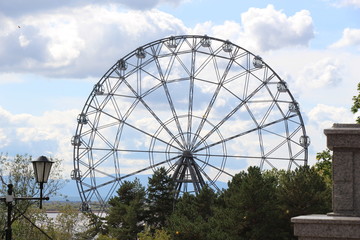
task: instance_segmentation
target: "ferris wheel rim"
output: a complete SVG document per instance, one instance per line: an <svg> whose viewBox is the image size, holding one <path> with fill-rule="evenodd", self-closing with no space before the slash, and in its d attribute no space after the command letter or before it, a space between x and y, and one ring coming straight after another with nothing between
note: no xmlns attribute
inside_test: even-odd
<svg viewBox="0 0 360 240"><path fill-rule="evenodd" d="M154 143L149 144L149 168L141 169L145 171L151 168L153 169L166 163L169 164L168 159L173 159L169 155L177 153L178 158L182 159L191 158L195 159L193 163L198 162L202 162L202 167L194 167L193 171L197 169L197 170L202 171L207 165L214 169L218 170L218 174L213 181L208 177L208 182L215 182L219 177L223 173L233 176L224 170L226 164L226 160L228 157L265 158L261 160L263 165L267 161L265 153L261 157L233 155L229 154L229 156L226 151L226 143L226 139L230 139L235 137L235 135L227 138L224 138L220 132L221 137L217 144L223 144L225 149L224 154L215 154L207 153L203 154L199 153L197 155L196 149L204 143L206 145L199 148L198 152L202 150L210 151L211 147L216 145L215 143L209 144L205 141L215 132L218 132L219 130L214 124L210 123L214 128L212 133L205 136L201 136L198 132L193 133L192 131L188 132L185 131L186 135L179 130L178 134L173 135L170 130L165 130L168 131L171 137L172 145L169 145L164 139L161 144L167 144L164 152L155 150L155 143L158 139L160 143L161 142L156 134L157 132L148 134L152 142L154 139ZM156 45L161 44L165 45L168 41L176 40L191 39L207 39L211 41L218 41L224 44L230 44L234 47L240 49L250 55L256 58L257 56L247 50L228 41L216 38L206 36L194 35L182 35L178 36L172 36L165 38L159 39L141 46L135 50L126 55L115 63L103 76L98 82L95 86L101 86L114 72L119 71L118 68L121 61L125 62L133 57L141 50L147 49L151 47ZM95 182L88 184L84 182L82 177L77 177L76 181L82 202L86 202L93 197L93 195L100 195L97 191L97 188L103 187ZM92 155L92 146L88 147L85 153L80 154L80 150L79 146L74 146L74 169L79 171L81 163L79 156L83 156L87 154ZM292 116L296 116L299 120L296 124L300 125L298 131L302 131L304 137L306 133L303 120L298 108L294 106L296 113L287 115L284 114L284 119L291 121ZM89 112L103 111L101 109L91 109L91 103L96 96L95 89L89 96L80 114L85 114ZM211 166L211 162L210 164L209 161L210 156L223 156L223 161L220 167L215 166ZM151 153L154 154L163 153L168 155L167 159L159 163L155 163L151 158ZM191 144L189 142L188 145L192 145L194 149L186 150L184 138L190 135L195 135ZM264 67L268 68L272 74L272 78L276 78L282 81L275 71L268 65L264 61L263 63ZM201 117L194 114L189 110L188 115L191 115L191 117L202 119L201 122L202 125L207 124L207 117ZM120 181L124 178L120 177L120 169L116 169L118 172L114 179L102 184L106 184ZM78 123L75 136L80 136L82 132L84 124ZM87 171L86 176L94 177L96 172L101 170L95 169ZM286 92L289 96L292 102L296 105L297 103L293 96L288 88L285 88ZM119 129L120 128L127 124L126 119L122 119L119 117L115 117L120 123ZM297 154L304 154L304 164L307 164L307 145L302 152ZM122 151L119 147L114 147L115 155ZM263 131L262 127L252 129L251 131L257 132ZM202 156L207 156L207 160L203 162L203 160L196 158ZM180 116L176 116L176 118L172 119L168 119L167 121L177 121ZM139 100L141 104L146 105L146 103L141 102L142 96L138 96ZM85 193L93 191L91 196L87 196ZM182 79L181 81L192 81L189 79ZM240 134L248 134L251 132L247 131ZM97 162L94 166L98 166L102 163ZM284 143L280 144L289 144L284 138ZM134 171L132 175L139 173L139 171ZM115 144L120 144L120 140L115 140L118 142ZM113 147L111 143L109 143L109 148ZM278 158L278 160L290 160L286 159ZM194 178L198 178L198 175L194 174ZM197 138L200 138L200 142L197 142ZM170 52L169 55L174 54L174 52ZM180 151L171 150L173 148ZM168 168L173 168L170 164ZM126 79L127 75L122 77ZM161 88L161 85L155 87ZM274 106L280 103L274 103ZM160 124L158 131L162 126ZM147 94L151 95L152 91ZM243 101L248 103L248 100ZM175 107L172 105L171 109ZM164 124L166 128L166 121ZM298 162L292 161L296 164ZM153 89L154 92L157 89ZM190 162L185 164L191 164ZM203 175L207 175L204 172ZM87 186L87 189L83 188ZM218 85L222 88L223 86ZM223 120L226 121L225 117ZM202 131L198 129L199 132ZM121 131L120 135L123 133ZM180 140L178 139L180 136ZM177 147L173 146L177 145Z"/></svg>

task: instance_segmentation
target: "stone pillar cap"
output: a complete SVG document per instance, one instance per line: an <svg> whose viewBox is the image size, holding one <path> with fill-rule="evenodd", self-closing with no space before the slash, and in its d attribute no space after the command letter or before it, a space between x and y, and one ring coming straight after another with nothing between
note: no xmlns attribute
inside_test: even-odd
<svg viewBox="0 0 360 240"><path fill-rule="evenodd" d="M354 134L358 134L360 131L360 124L352 124L334 123L332 127L333 128L325 129L324 130L325 135L330 134L345 133L346 131L346 134L351 134L352 131ZM349 131L351 132L348 132Z"/></svg>
<svg viewBox="0 0 360 240"><path fill-rule="evenodd" d="M327 137L327 146L331 151L335 148L353 148L360 149L360 124L343 124L335 123L332 128L326 129L325 128L324 133Z"/></svg>

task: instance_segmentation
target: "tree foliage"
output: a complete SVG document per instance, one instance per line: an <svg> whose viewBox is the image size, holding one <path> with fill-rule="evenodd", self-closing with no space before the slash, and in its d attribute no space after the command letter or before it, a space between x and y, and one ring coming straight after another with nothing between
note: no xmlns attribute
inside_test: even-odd
<svg viewBox="0 0 360 240"><path fill-rule="evenodd" d="M353 99L353 104L351 108L352 113L354 113L354 114L358 112L360 108L360 83L358 83L357 88L358 94L357 96L353 96L352 101ZM360 124L360 116L358 116L356 120L357 123Z"/></svg>
<svg viewBox="0 0 360 240"><path fill-rule="evenodd" d="M74 239L81 240L90 239L117 240L121 239L132 240L138 239L143 240L232 240L245 239L249 240L266 239L286 240L294 238L292 232L290 218L299 215L318 213L326 213L330 211L331 195L331 166L332 156L329 149L317 154L318 162L312 167L304 166L292 171L278 170L262 171L257 167L252 167L235 175L229 183L227 189L217 193L207 185L197 194L184 193L178 200L174 199L174 183L164 168L157 169L148 180L147 189L142 185L138 179L131 181L124 181L120 186L116 194L108 203L110 207L106 219L101 219L93 214L87 216L87 220L75 209L65 206L57 218L51 219L42 211L35 206L28 206L23 209L30 216L30 220L36 223L54 239ZM17 156L13 161L9 161L3 157L1 161L2 180L16 183L18 188L16 194L25 194L21 196L37 195L37 190L32 174L32 169L28 167L32 157L24 156ZM26 219L19 217L13 222L14 239L47 239L44 235L28 223ZM88 222L87 229L77 229L78 222ZM48 194L57 189L61 184L48 188ZM3 211L0 212L4 224L5 209L2 203ZM6 184L3 184L1 191L6 191ZM29 185L22 188L22 184Z"/></svg>
<svg viewBox="0 0 360 240"><path fill-rule="evenodd" d="M83 225L78 223L83 222L83 223L88 220L87 219L85 215L81 213L76 209L75 209L70 205L65 205L60 208L60 213L56 216L55 221L55 228L57 231L57 238L64 239L70 239L74 237L78 232L82 232L86 230L85 229Z"/></svg>
<svg viewBox="0 0 360 240"><path fill-rule="evenodd" d="M188 193L186 193L177 201L175 209L172 215L170 216L169 221L168 231L172 234L173 239L177 240L178 239L197 239L201 240L206 238L207 229L206 228L206 221L200 213L197 202L196 196L192 195Z"/></svg>
<svg viewBox="0 0 360 240"><path fill-rule="evenodd" d="M149 226L153 229L160 229L165 227L167 219L171 214L173 210L174 206L175 196L174 191L174 183L171 177L167 173L165 168L158 168L154 173L148 180L147 197L146 201L147 205L147 217L146 221Z"/></svg>
<svg viewBox="0 0 360 240"><path fill-rule="evenodd" d="M325 180L327 184L328 184L330 188L332 184L332 159L333 157L331 151L328 149L326 149L321 152L317 153L316 158L317 162L314 166L314 168L320 176L322 176Z"/></svg>
<svg viewBox="0 0 360 240"><path fill-rule="evenodd" d="M34 178L34 174L32 164L32 156L26 155L17 155L13 158L0 154L0 195L3 196L7 195L8 185L13 184L13 195L16 197L37 197L39 194L39 187ZM19 239L41 239L37 237L30 237L33 231L35 227L28 223L30 221L34 222L38 220L44 218L43 213L34 212L32 208L39 201L18 200L14 203L12 221L14 238ZM65 182L61 176L62 172L60 166L61 161L58 159L53 159L49 159L54 162L51 172L50 178L44 186L44 197L49 196L51 197L57 195L59 190L64 186ZM6 205L1 203L0 220L1 226L5 226L6 218ZM0 235L4 235L4 229Z"/></svg>
<svg viewBox="0 0 360 240"><path fill-rule="evenodd" d="M220 193L216 193L208 186L203 187L198 194L185 193L174 202L173 196L168 184L171 180L164 169L158 171L150 178L146 196L144 189L136 182L124 182L118 192L118 196L111 200L111 208L108 220L109 229L117 228L118 233L130 230L124 219L128 216L131 204L134 199L144 199L145 205L140 204L137 209L142 213L134 216L147 216L133 219L133 231L138 231L137 236L143 240L159 239L154 237L158 231L163 231L165 239L185 240L195 239L200 240L249 240L266 239L287 240L293 238L290 218L299 215L315 213L326 213L330 211L330 195L329 186L317 168L305 166L292 171L274 170L262 172L258 167L252 167L235 175L228 184L228 188ZM116 239L135 239L135 234L131 236L117 235ZM162 205L166 214L161 215ZM139 198L135 198L137 192L141 193ZM109 230L112 237L116 236ZM330 156L325 154L326 160Z"/></svg>
<svg viewBox="0 0 360 240"><path fill-rule="evenodd" d="M284 230L286 230L288 235L287 239L291 239L293 230L290 224L290 219L295 216L313 214L324 214L331 211L331 192L330 187L322 176L318 174L318 173L314 167L302 166L293 171L288 171L284 172L280 175L278 188L277 192L279 201L278 205L282 213L282 217L286 225L284 225Z"/></svg>
<svg viewBox="0 0 360 240"><path fill-rule="evenodd" d="M171 236L166 230L162 229L156 229L154 233L153 234L149 227L145 231L138 234L138 240L170 240L172 239Z"/></svg>
<svg viewBox="0 0 360 240"><path fill-rule="evenodd" d="M308 166L302 166L293 171L288 171L283 174L280 178L280 182L278 192L279 192L280 204L284 211L290 212L290 214L294 216L301 215L321 213L325 213L330 210L330 204L331 196L328 195L327 187L326 183L322 177L315 171L315 169Z"/></svg>
<svg viewBox="0 0 360 240"><path fill-rule="evenodd" d="M110 199L109 202L110 207L108 216L106 218L110 236L114 237L119 240L123 239L136 240L137 236L139 232L143 231L144 227L143 223L145 219L145 189L140 182L138 178L133 181L126 181L122 184L117 192L117 196Z"/></svg>
<svg viewBox="0 0 360 240"><path fill-rule="evenodd" d="M228 189L224 193L224 206L221 208L217 217L217 230L225 229L228 239L282 239L283 232L281 228L282 227L276 194L277 180L273 175L267 174L263 174L258 167L251 167L247 170L235 175L229 185Z"/></svg>

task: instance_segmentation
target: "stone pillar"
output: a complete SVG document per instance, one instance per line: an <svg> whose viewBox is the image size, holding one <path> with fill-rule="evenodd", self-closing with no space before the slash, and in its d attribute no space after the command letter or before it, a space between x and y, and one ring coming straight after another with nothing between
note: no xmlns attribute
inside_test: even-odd
<svg viewBox="0 0 360 240"><path fill-rule="evenodd" d="M324 130L324 132L327 137L327 145L330 150L333 150L333 215L348 216L360 216L360 124L334 124L333 128Z"/></svg>
<svg viewBox="0 0 360 240"><path fill-rule="evenodd" d="M333 212L326 215L311 215L292 218L294 225L294 234L301 240L341 240L345 239L352 240L360 240L360 124L334 124L331 129L325 129L324 132L327 137L327 147L333 151L333 167L332 171L333 175Z"/></svg>

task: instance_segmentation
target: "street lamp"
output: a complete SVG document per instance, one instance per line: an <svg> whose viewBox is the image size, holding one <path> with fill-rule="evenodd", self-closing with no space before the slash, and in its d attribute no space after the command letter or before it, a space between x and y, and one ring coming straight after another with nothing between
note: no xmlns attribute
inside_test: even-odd
<svg viewBox="0 0 360 240"><path fill-rule="evenodd" d="M42 196L43 184L46 183L47 183L50 173L50 172L53 162L48 159L48 158L44 156L40 156L37 160L33 161L32 162L33 165L36 182L40 184L40 209L42 209Z"/></svg>
<svg viewBox="0 0 360 240"><path fill-rule="evenodd" d="M44 156L40 156L37 160L33 161L32 160L33 165L36 182L40 184L40 198L26 197L14 197L13 192L13 186L11 183L6 186L8 186L7 195L5 198L0 198L0 200L2 200L6 202L7 206L7 223L6 236L6 240L11 240L12 238L12 230L11 225L12 221L11 219L13 207L13 201L16 200L40 200L40 210L42 207L42 200L49 200L49 197L43 198L42 193L43 188L43 184L47 182L53 162L48 159L48 158Z"/></svg>

